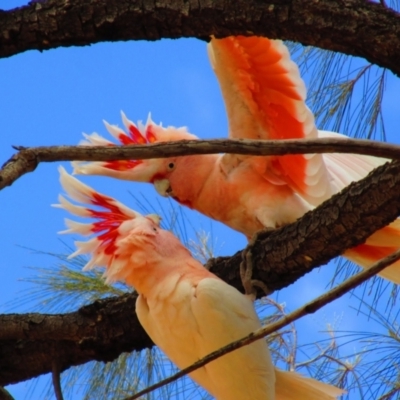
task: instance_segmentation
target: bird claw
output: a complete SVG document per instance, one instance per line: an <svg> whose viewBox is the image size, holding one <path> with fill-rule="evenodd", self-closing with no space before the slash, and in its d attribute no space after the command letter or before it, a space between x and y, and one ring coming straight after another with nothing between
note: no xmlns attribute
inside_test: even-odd
<svg viewBox="0 0 400 400"><path fill-rule="evenodd" d="M255 287L257 287L264 291L265 296L271 295L273 291L270 289L268 287L263 281L255 279L253 279L252 278L251 283L254 293L256 293L256 291Z"/></svg>

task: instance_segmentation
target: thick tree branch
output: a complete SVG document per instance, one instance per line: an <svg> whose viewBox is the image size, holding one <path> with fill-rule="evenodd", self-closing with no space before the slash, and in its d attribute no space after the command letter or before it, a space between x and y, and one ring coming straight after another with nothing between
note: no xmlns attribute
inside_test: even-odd
<svg viewBox="0 0 400 400"><path fill-rule="evenodd" d="M0 316L0 385L6 385L31 378L52 371L53 359L57 359L58 367L60 372L74 365L82 364L91 360L110 361L114 359L123 352L128 352L154 346L140 325L134 311L136 296L132 294L110 299L97 301L91 305L83 307L76 312L58 315L38 314L9 314Z"/></svg>
<svg viewBox="0 0 400 400"><path fill-rule="evenodd" d="M315 139L295 140L297 139L260 141L250 140L233 140L227 139L196 141L181 141L143 145L117 146L113 147L99 146L55 146L30 148L16 147L20 151L4 164L0 171L0 189L10 185L23 175L34 170L42 162L71 161L96 161L157 158L176 156L189 155L224 153L248 155L277 155L319 153L355 153L395 159L400 159L400 146L382 142L358 139L345 139L325 138L323 139Z"/></svg>
<svg viewBox="0 0 400 400"><path fill-rule="evenodd" d="M139 40L155 40L163 38L195 37L204 38L214 35L221 37L231 35L258 35L281 39L286 39L355 56L363 57L373 63L389 69L399 76L400 72L400 18L398 13L378 3L362 0L321 0L317 1L301 0L237 0L160 0L156 2L147 0L47 0L46 2L36 1L27 6L10 11L0 11L0 57L6 57L31 49L41 50L65 46L81 46L102 41Z"/></svg>
<svg viewBox="0 0 400 400"><path fill-rule="evenodd" d="M296 222L274 231L261 232L251 249L255 279L262 279L272 291L285 287L314 268L343 253L346 248L353 247L361 243L376 230L388 224L400 214L400 161L385 164L374 171L363 180L354 183ZM115 358L122 352L142 349L152 345L139 324L134 312L134 296L130 295L96 302L73 313L52 316L39 314L11 315L0 316L0 385L18 382L51 371L53 357L58 360L61 371L71 366L94 360L109 361ZM220 258L209 261L210 269L227 282L241 290L239 267L241 260L241 251L232 257Z"/></svg>

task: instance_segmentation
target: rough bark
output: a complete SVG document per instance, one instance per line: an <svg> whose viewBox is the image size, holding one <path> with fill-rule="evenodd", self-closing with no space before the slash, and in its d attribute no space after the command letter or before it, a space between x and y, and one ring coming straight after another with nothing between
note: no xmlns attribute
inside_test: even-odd
<svg viewBox="0 0 400 400"><path fill-rule="evenodd" d="M389 69L399 76L400 72L400 19L399 14L379 3L362 0L321 0L317 1L301 0L155 0L48 0L46 2L36 1L27 6L10 11L0 11L0 57L6 57L28 50L36 49L41 51L62 46L81 46L102 41L139 40L157 40L163 38L194 37L207 39L210 35L223 36L243 34L262 35L272 38L285 39L365 58L373 63Z"/></svg>
<svg viewBox="0 0 400 400"><path fill-rule="evenodd" d="M116 358L123 352L130 352L154 345L142 328L134 312L136 295L132 294L99 301L81 308L76 312L58 315L40 314L8 314L0 316L0 385L5 385L28 379L44 373L51 372L53 359L56 359L61 372L71 366L82 364L91 360L110 361Z"/></svg>
<svg viewBox="0 0 400 400"><path fill-rule="evenodd" d="M250 245L255 278L263 280L271 290L277 290L287 286L314 268L343 253L345 249L361 243L376 230L388 224L400 214L400 161L394 161L375 170L363 180L353 184L296 222L274 231L261 232L254 244ZM13 383L51 371L53 358L57 359L61 370L93 360L110 361L118 356L121 352L139 350L153 345L141 328L134 312L134 295L127 295L120 298L113 298L96 302L73 313L57 315L27 314L23 315L13 314L0 316L0 385ZM229 258L217 258L209 262L212 271L229 283L241 290L239 267L242 258L240 252Z"/></svg>

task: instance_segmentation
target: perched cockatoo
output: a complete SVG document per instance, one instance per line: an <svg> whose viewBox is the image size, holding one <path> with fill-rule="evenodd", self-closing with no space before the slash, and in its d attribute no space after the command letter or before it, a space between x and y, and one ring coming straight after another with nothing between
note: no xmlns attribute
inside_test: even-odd
<svg viewBox="0 0 400 400"><path fill-rule="evenodd" d="M161 159L118 161L87 163L75 163L75 173L105 175L122 179L153 183L160 195L172 197L180 203L222 222L250 238L263 227L275 228L294 221L352 182L363 178L374 168L384 163L384 159L367 156L344 154L321 154L270 156L260 157L226 154L186 156ZM345 137L337 133L317 131L313 115L305 103L306 89L297 66L291 59L287 48L281 41L258 37L244 37L238 36L221 39L212 38L208 46L211 63L219 81L225 102L229 123L229 138L266 139ZM127 133L118 127L105 123L108 130L122 145L164 142L185 139L198 139L184 128L163 127L148 120L144 127L141 123L137 126L121 114ZM347 251L344 256L362 266L367 267L400 247L400 221L396 221L367 239L366 243ZM379 274L386 278L400 284L400 261ZM113 143L96 134L86 135L86 145L112 145Z"/></svg>
<svg viewBox="0 0 400 400"><path fill-rule="evenodd" d="M87 270L97 266L105 267L106 282L121 280L134 287L139 294L136 304L136 312L140 322L155 344L161 348L178 367L184 368L217 349L252 332L261 326L250 298L224 282L202 266L172 233L159 227L160 218L154 214L143 216L111 198L95 191L69 175L64 169L60 167L61 183L71 199L84 204L79 207L60 195L58 206L78 216L94 218L98 221L86 224L65 220L69 229L64 233L76 233L95 236L86 242L75 242L78 249L71 257L88 252L92 257L83 269ZM251 344L226 355L191 373L191 377L217 399L224 400L314 400L335 399L344 392L337 388L300 375L275 369L265 340L259 340Z"/></svg>

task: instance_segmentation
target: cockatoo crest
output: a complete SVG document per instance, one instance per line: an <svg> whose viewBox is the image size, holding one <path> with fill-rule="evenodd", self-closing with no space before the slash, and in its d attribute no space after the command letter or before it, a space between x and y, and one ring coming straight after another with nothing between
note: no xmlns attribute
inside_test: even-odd
<svg viewBox="0 0 400 400"><path fill-rule="evenodd" d="M59 199L60 203L53 206L62 208L77 216L93 218L96 222L82 223L65 219L68 229L59 233L78 233L84 236L98 235L86 241L76 241L77 250L69 258L85 253L89 253L91 257L83 270L89 270L97 266L106 266L105 276L108 283L121 279L121 273L127 262L127 256L125 251L126 245L124 241L129 235L131 231L141 225L146 229L145 220L150 221L158 227L161 218L154 214L144 216L108 196L101 194L69 175L63 167L59 167L61 184L70 198L87 206L79 206L72 203L60 194Z"/></svg>
<svg viewBox="0 0 400 400"><path fill-rule="evenodd" d="M158 125L151 120L150 113L145 125L140 121L136 124L127 118L125 114L121 112L122 121L125 127L126 131L120 128L116 125L112 125L103 120L107 131L120 143L116 144L111 141L104 138L96 133L90 135L84 134L85 139L78 144L88 146L95 146L136 145L142 145L181 140L197 140L198 138L187 131L186 127L177 128L173 127L163 128L162 124ZM150 163L153 160L115 160L105 162L87 163L83 164L80 162L73 163L74 169L74 173L83 174L99 173L99 168L117 171L114 173L110 172L110 175L118 174L118 171L128 171L142 164ZM101 174L105 175L104 170Z"/></svg>

